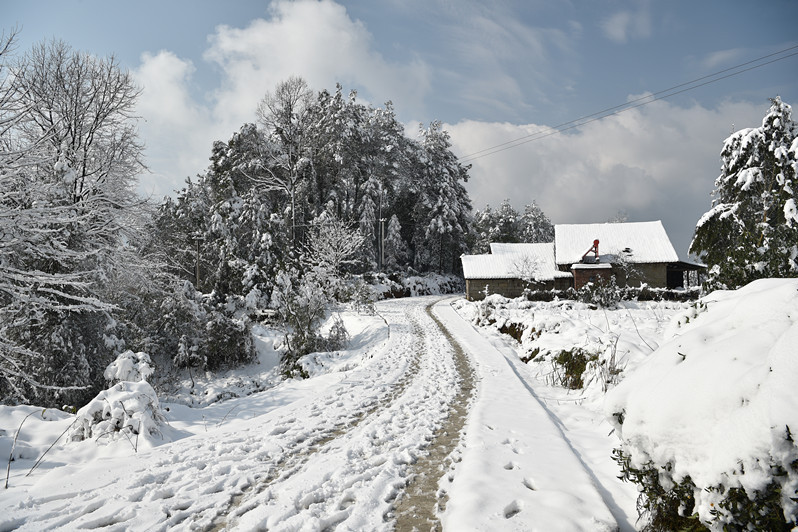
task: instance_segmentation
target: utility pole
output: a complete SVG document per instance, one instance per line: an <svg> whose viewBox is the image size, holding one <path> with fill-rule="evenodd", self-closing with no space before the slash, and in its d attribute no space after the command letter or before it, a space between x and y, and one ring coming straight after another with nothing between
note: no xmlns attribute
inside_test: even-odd
<svg viewBox="0 0 798 532"><path fill-rule="evenodd" d="M196 245L196 250L195 273L195 289L199 292L200 276L200 241L205 239L200 233L195 233L194 237Z"/></svg>
<svg viewBox="0 0 798 532"><path fill-rule="evenodd" d="M379 271L382 272L384 263L384 222L387 220L384 218L379 218L380 226L380 258Z"/></svg>

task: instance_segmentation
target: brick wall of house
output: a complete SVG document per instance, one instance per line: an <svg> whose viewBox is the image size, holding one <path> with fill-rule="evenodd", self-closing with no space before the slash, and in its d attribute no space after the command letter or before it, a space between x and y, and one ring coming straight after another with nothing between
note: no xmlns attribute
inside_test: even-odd
<svg viewBox="0 0 798 532"><path fill-rule="evenodd" d="M606 268L587 269L579 268L572 271L574 278L574 288L578 290L590 282L597 282L602 279L605 282L609 282L613 274L613 270Z"/></svg>

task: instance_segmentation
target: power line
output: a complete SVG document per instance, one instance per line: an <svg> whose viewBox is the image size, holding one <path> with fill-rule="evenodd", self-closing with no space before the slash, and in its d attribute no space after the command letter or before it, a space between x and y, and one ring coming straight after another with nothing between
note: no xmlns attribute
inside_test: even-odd
<svg viewBox="0 0 798 532"><path fill-rule="evenodd" d="M480 150L459 158L459 162L468 162L513 148L540 139L612 116L667 98L758 68L798 55L798 51L785 55L781 54L798 49L797 45L724 69L635 99L552 127L548 127L518 138ZM761 61L778 55L782 56L765 62Z"/></svg>

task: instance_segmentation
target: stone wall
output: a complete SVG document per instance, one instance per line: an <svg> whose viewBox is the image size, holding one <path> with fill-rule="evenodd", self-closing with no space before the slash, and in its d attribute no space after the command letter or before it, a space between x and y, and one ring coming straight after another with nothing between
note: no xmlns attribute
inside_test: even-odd
<svg viewBox="0 0 798 532"><path fill-rule="evenodd" d="M524 289L528 286L525 282L519 279L466 279L466 295L467 299L472 301L484 299L486 286L489 294L498 294L508 298L515 298L523 295ZM555 288L555 282L529 284L529 288L535 290L551 290Z"/></svg>

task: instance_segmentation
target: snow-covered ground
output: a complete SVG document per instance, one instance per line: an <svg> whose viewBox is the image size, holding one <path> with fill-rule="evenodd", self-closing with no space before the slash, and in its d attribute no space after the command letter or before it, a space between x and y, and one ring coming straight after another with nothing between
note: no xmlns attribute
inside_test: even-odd
<svg viewBox="0 0 798 532"><path fill-rule="evenodd" d="M387 530L439 524L446 530L633 530L637 519L635 486L618 480L619 470L610 453L620 442L604 412L605 390L630 377L679 333L695 353L702 342L684 333L686 318L698 312L687 303L627 303L609 312L576 303L495 302L486 320L486 306L450 297L424 297L379 302L376 316L343 315L352 338L349 350L312 356L307 362L310 379L279 381L275 375L274 335L260 329L260 365L219 376L195 375L194 394L175 393L159 406L168 423L154 436L99 438L66 443L74 415L32 407L0 407L0 456L8 456L14 444L8 488L0 499L0 530L92 529L121 530L219 529L320 530ZM551 363L558 351L575 347L591 354L583 390L569 390L554 384L560 380ZM511 323L524 332L519 342L498 330ZM256 393L223 401L215 400L254 388L266 388ZM35 462L57 438L57 442L30 474Z"/></svg>

